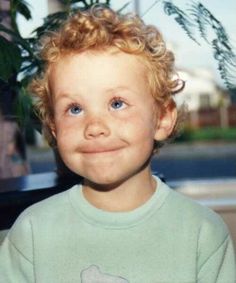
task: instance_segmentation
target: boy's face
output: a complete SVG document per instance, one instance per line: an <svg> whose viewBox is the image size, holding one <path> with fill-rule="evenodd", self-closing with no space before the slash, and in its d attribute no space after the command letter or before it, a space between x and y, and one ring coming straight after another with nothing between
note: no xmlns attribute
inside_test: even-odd
<svg viewBox="0 0 236 283"><path fill-rule="evenodd" d="M51 91L53 95L55 119L52 128L61 155L66 165L73 171L93 183L103 185L113 184L121 182L139 174L144 170L149 171L149 159L152 153L154 140L158 132L158 124L154 100L149 92L145 77L145 69L135 56L120 52L113 53L108 52L84 53L65 56L51 67L49 82Z"/></svg>

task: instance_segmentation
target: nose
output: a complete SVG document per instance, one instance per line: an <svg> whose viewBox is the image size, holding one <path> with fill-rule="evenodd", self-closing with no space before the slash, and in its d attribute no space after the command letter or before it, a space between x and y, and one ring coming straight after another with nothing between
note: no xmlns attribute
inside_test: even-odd
<svg viewBox="0 0 236 283"><path fill-rule="evenodd" d="M105 137L109 136L110 132L110 130L107 123L106 123L105 119L100 118L96 118L88 121L85 127L84 131L84 135L86 139L92 139L101 137Z"/></svg>

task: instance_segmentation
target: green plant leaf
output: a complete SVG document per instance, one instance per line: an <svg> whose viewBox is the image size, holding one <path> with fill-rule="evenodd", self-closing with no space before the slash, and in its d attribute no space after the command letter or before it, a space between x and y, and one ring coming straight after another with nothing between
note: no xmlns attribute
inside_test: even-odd
<svg viewBox="0 0 236 283"><path fill-rule="evenodd" d="M13 13L18 13L22 15L26 20L28 20L32 18L31 13L29 8L29 4L26 1L22 0L11 0L11 9Z"/></svg>
<svg viewBox="0 0 236 283"><path fill-rule="evenodd" d="M31 98L24 87L23 86L20 90L19 88L16 104L15 106L16 110L16 116L18 117L18 121L21 127L22 127L28 123L29 123L32 110L32 100Z"/></svg>
<svg viewBox="0 0 236 283"><path fill-rule="evenodd" d="M1 24L0 25L0 33L1 31L4 35L5 34L11 38L11 40L12 44L16 45L20 45L21 46L23 50L27 51L31 56L33 59L34 55L30 42L30 39L26 39L21 37L19 34L12 30L8 28Z"/></svg>
<svg viewBox="0 0 236 283"><path fill-rule="evenodd" d="M26 2L25 1L21 1L21 4L20 2L17 8L18 12L19 13L23 16L24 16L26 20L28 20L32 19L31 13L28 7Z"/></svg>
<svg viewBox="0 0 236 283"><path fill-rule="evenodd" d="M18 73L20 69L22 61L21 52L20 48L16 45L0 35L0 51L1 49L0 56L0 77L3 81L7 81L12 75Z"/></svg>
<svg viewBox="0 0 236 283"><path fill-rule="evenodd" d="M47 33L49 31L53 31L55 30L67 19L68 15L65 11L62 11L58 12L51 14L44 18L44 24L37 28L32 32L36 32L37 38L39 38L43 35Z"/></svg>

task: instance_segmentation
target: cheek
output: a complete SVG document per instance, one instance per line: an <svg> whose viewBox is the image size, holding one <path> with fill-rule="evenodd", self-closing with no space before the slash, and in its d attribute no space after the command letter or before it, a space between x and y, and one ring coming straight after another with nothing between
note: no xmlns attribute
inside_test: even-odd
<svg viewBox="0 0 236 283"><path fill-rule="evenodd" d="M79 134L79 127L76 126L75 123L68 123L64 121L63 123L62 121L58 124L56 124L56 138L59 149L61 148L65 149L72 146L75 142L76 144L76 138ZM78 143L78 140L77 141Z"/></svg>
<svg viewBox="0 0 236 283"><path fill-rule="evenodd" d="M64 118L57 119L55 120L56 132L58 136L62 136L74 134L74 132L78 130L77 128L79 128L78 125L78 121L77 123L76 119L68 119L68 117L64 117Z"/></svg>
<svg viewBox="0 0 236 283"><path fill-rule="evenodd" d="M131 115L125 119L123 121L121 129L122 129L124 133L128 136L132 136L132 139L140 143L148 143L152 144L154 139L155 133L155 129L154 116L149 113L148 113L141 115L138 113L133 113L135 114Z"/></svg>

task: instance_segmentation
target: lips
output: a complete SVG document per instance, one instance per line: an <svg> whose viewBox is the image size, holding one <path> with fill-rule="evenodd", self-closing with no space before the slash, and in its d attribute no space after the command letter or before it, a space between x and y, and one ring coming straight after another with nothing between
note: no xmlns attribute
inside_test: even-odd
<svg viewBox="0 0 236 283"><path fill-rule="evenodd" d="M78 151L83 154L93 154L106 153L110 153L118 151L122 149L127 145L125 144L117 144L112 143L108 144L87 144L83 145L78 148Z"/></svg>
<svg viewBox="0 0 236 283"><path fill-rule="evenodd" d="M122 147L110 148L105 147L107 148L105 148L101 147L103 148L98 147L100 148L94 148L81 150L81 153L86 154L91 154L106 153L118 151L118 150L122 149Z"/></svg>

